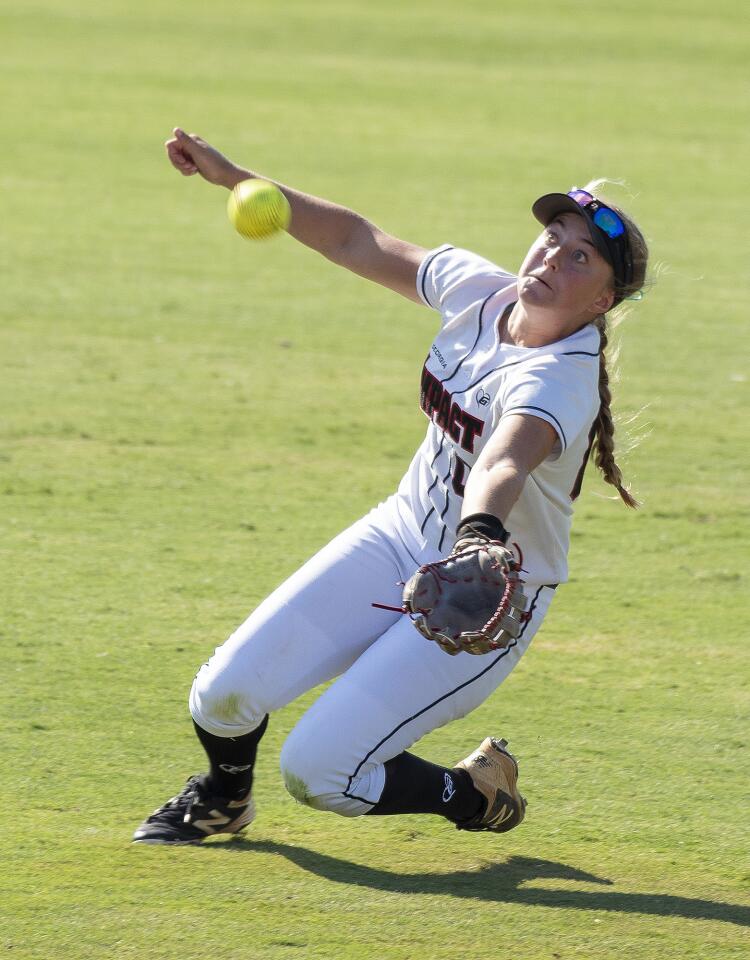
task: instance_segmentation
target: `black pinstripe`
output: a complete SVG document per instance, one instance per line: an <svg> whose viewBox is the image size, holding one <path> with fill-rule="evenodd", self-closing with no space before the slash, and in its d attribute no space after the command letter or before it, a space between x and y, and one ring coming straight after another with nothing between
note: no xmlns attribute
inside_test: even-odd
<svg viewBox="0 0 750 960"><path fill-rule="evenodd" d="M580 351L570 351L562 353L561 355L566 356L577 355L592 356L600 356L602 351L601 346L602 336L600 331L599 336L600 345L598 351L594 352Z"/></svg>
<svg viewBox="0 0 750 960"><path fill-rule="evenodd" d="M563 442L564 447L567 447L567 440L562 426L557 418L549 411L543 408L537 406L526 404L522 404L516 407L512 407L503 411L503 417L509 413L514 411L525 410L534 410L544 413L552 419L557 426Z"/></svg>
<svg viewBox="0 0 750 960"><path fill-rule="evenodd" d="M428 270L431 264L436 257L451 250L456 249L452 246L448 246L437 251L426 261L422 270L421 290L424 300L434 309L436 309L429 299L426 294L425 285Z"/></svg>
<svg viewBox="0 0 750 960"><path fill-rule="evenodd" d="M479 310L478 319L478 328L475 340L468 352L460 359L453 373L448 377L439 381L443 386L456 376L464 362L472 355L481 336L484 316L484 311L488 302L500 292L500 289L490 294L482 303ZM455 391L450 394L451 398L455 393L460 391Z"/></svg>
<svg viewBox="0 0 750 960"><path fill-rule="evenodd" d="M445 439L445 434L441 433L438 449L430 464L430 469L434 468L434 466L442 451ZM424 533L425 526L429 517L434 511L434 504L425 516L420 527L420 532ZM436 475L432 483L427 491L427 497L438 482L439 477Z"/></svg>
<svg viewBox="0 0 750 960"><path fill-rule="evenodd" d="M440 537L438 545L438 551L442 553L444 538L447 531L447 525L443 523L442 531ZM448 505L448 499L447 497L446 510ZM445 513L441 514L441 520L443 515Z"/></svg>
<svg viewBox="0 0 750 960"><path fill-rule="evenodd" d="M457 392L468 392L480 384L483 380L497 372L517 364L524 363L533 358L524 357L518 360L511 361L494 368L481 376L476 380L469 384L462 390L451 393L451 397ZM560 354L558 356L582 355L595 357L601 355L598 353L592 353L584 351L573 351Z"/></svg>
<svg viewBox="0 0 750 960"><path fill-rule="evenodd" d="M446 503L440 515L441 522L449 509L450 501L450 492L448 482L454 465L453 456L453 451L450 452L448 470L442 479L445 489ZM442 551L444 537L447 530L447 527L444 523L438 546L438 551Z"/></svg>
<svg viewBox="0 0 750 960"><path fill-rule="evenodd" d="M492 662L473 677L441 696L425 707L404 720L395 727L372 748L359 763L353 773L349 776L346 788L343 792L344 796L375 806L375 802L370 801L352 794L349 791L353 781L357 776L361 768L374 753L403 727L446 699L478 680L491 670L518 644L530 622L541 591L546 587L553 588L553 585L542 585L537 590L529 607L529 617L523 626L517 639L500 653Z"/></svg>
<svg viewBox="0 0 750 960"><path fill-rule="evenodd" d="M424 533L425 526L430 516L434 513L435 509L434 505L432 505L427 513L426 513L424 518L420 527L420 533ZM437 483L437 477L434 482ZM429 488L432 489L432 487Z"/></svg>

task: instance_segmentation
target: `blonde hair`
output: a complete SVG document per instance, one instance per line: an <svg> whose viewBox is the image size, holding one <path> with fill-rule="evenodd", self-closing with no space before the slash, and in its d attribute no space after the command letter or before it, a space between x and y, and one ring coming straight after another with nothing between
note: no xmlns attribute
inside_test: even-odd
<svg viewBox="0 0 750 960"><path fill-rule="evenodd" d="M609 325L606 313L595 318L594 323L600 334L599 371L599 385L600 408L592 429L592 452L594 461L605 481L615 487L624 503L631 508L637 508L640 504L625 486L621 470L615 458L615 426L611 410L610 374L607 366L606 351L609 340ZM625 224L633 266L631 283L624 285L615 283L615 297L613 308L623 301L636 295L644 286L648 259L648 249L646 241L636 223L617 206L606 199L607 205L617 212ZM612 181L599 179L590 182L583 189L603 200L599 187Z"/></svg>

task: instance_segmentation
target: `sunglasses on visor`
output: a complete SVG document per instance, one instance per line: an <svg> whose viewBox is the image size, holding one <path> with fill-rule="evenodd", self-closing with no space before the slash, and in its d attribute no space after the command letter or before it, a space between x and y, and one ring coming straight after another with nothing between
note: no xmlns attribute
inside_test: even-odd
<svg viewBox="0 0 750 960"><path fill-rule="evenodd" d="M575 188L566 194L579 206L585 209L595 225L608 237L613 240L623 236L626 232L624 223L618 214L609 207L603 204L590 193L581 189Z"/></svg>

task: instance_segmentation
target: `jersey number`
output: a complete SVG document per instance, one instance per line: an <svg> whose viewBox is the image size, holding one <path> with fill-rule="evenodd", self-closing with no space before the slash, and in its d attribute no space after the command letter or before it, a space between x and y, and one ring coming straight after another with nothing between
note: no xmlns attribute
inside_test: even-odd
<svg viewBox="0 0 750 960"><path fill-rule="evenodd" d="M454 453L455 460L452 479L452 487L455 493L462 498L464 497L466 476L470 466L464 462L459 456Z"/></svg>

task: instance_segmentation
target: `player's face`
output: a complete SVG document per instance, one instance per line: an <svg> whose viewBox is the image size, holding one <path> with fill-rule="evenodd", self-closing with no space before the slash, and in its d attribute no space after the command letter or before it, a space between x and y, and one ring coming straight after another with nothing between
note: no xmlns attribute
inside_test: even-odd
<svg viewBox="0 0 750 960"><path fill-rule="evenodd" d="M590 313L595 316L606 311L611 305L613 293L613 270L593 244L587 225L581 216L571 213L565 213L550 223L530 249L519 271L519 297L526 307L554 309L561 317L584 317Z"/></svg>

